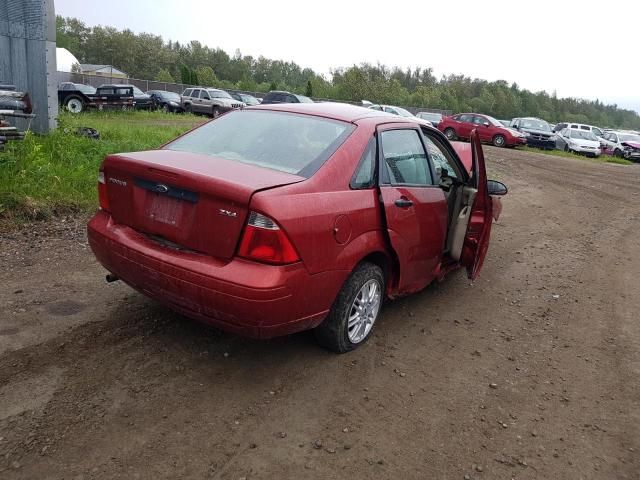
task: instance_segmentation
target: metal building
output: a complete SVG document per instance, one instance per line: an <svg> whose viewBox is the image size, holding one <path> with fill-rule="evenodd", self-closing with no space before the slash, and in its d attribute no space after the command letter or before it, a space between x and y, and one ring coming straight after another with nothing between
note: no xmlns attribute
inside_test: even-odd
<svg viewBox="0 0 640 480"><path fill-rule="evenodd" d="M0 84L13 84L20 90L29 92L36 116L31 125L35 132L45 133L56 126L56 118L58 114L56 60L56 36L54 0L0 0Z"/></svg>

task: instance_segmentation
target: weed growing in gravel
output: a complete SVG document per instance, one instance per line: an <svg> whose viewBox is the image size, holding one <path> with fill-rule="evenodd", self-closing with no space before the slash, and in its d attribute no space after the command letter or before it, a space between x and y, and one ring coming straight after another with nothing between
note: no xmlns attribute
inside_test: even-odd
<svg viewBox="0 0 640 480"><path fill-rule="evenodd" d="M10 143L4 152L0 152L0 217L21 218L43 218L52 214L95 209L97 205L97 170L104 156L111 153L144 150L156 148L203 121L202 117L190 115L169 115L158 112L90 112L77 115L61 112L58 129L48 135L27 134L24 141ZM93 127L101 133L99 140L79 136L75 133L78 127Z"/></svg>

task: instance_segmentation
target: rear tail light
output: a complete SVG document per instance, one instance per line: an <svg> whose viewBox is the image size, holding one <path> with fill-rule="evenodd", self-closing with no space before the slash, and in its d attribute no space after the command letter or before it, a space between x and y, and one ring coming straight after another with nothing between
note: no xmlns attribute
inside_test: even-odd
<svg viewBox="0 0 640 480"><path fill-rule="evenodd" d="M299 261L299 257L291 242L284 231L279 227L275 221L266 216L256 212L251 212L239 248L238 255L245 258L261 262L273 264L287 264Z"/></svg>
<svg viewBox="0 0 640 480"><path fill-rule="evenodd" d="M98 185L99 205L102 210L109 211L109 204L107 194L107 188L106 184L104 171L100 170L98 174Z"/></svg>

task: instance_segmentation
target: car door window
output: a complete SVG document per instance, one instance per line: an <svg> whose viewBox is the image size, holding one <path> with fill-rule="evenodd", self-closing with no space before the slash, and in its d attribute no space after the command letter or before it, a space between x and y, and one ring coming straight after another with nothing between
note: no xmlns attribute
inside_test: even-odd
<svg viewBox="0 0 640 480"><path fill-rule="evenodd" d="M395 114L397 115L397 112L393 109L389 107L384 107L384 111L388 113Z"/></svg>
<svg viewBox="0 0 640 480"><path fill-rule="evenodd" d="M618 143L618 138L616 134L611 134L611 141L614 143Z"/></svg>
<svg viewBox="0 0 640 480"><path fill-rule="evenodd" d="M200 93L200 98L204 100L209 100L210 98L210 97L207 91L203 90Z"/></svg>
<svg viewBox="0 0 640 480"><path fill-rule="evenodd" d="M184 91L183 96L187 97L191 95L192 90L190 89L188 89Z"/></svg>
<svg viewBox="0 0 640 480"><path fill-rule="evenodd" d="M462 122L472 123L473 121L473 117L472 115L464 114L459 116L458 120Z"/></svg>
<svg viewBox="0 0 640 480"><path fill-rule="evenodd" d="M381 141L383 156L391 184L396 185L403 184L424 186L433 184L427 160L426 153L423 146L418 131L412 130L390 130L381 132Z"/></svg>
<svg viewBox="0 0 640 480"><path fill-rule="evenodd" d="M478 116L474 116L473 119L473 123L479 125L484 125L487 121L484 117Z"/></svg>
<svg viewBox="0 0 640 480"><path fill-rule="evenodd" d="M194 98L199 98L200 90L198 89L194 89L191 94L191 97Z"/></svg>
<svg viewBox="0 0 640 480"><path fill-rule="evenodd" d="M425 143L428 156L435 168L436 174L442 178L445 169L448 177L454 178L458 178L458 174L457 169L449 151L446 150L439 140L434 140L430 135L425 134Z"/></svg>
<svg viewBox="0 0 640 480"><path fill-rule="evenodd" d="M371 138L367 145L350 183L350 187L353 189L366 189L374 186L375 176L376 143L375 138Z"/></svg>

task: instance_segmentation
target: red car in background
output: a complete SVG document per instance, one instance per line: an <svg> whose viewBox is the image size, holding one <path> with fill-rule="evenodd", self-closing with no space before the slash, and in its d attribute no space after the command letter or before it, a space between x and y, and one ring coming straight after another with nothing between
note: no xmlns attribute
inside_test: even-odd
<svg viewBox="0 0 640 480"><path fill-rule="evenodd" d="M263 339L313 328L321 344L339 353L354 349L369 338L385 297L396 297L417 291L463 265L472 280L478 275L488 248L492 217L499 213L499 200L489 195L505 195L506 187L499 182L487 181L483 154L478 135L471 131L471 145L464 144L462 160L448 140L436 129L402 118L351 105L322 103L257 106L229 112L154 151L108 155L100 168L98 189L101 208L88 223L88 239L97 258L111 273L107 280L123 279L130 286L185 315L232 332Z"/></svg>
<svg viewBox="0 0 640 480"><path fill-rule="evenodd" d="M452 141L458 139L469 140L472 131L476 128L480 139L484 143L490 143L497 147L512 147L526 144L526 135L504 126L502 123L490 116L486 115L471 113L463 113L455 115L443 117L437 128L444 133L448 139Z"/></svg>

